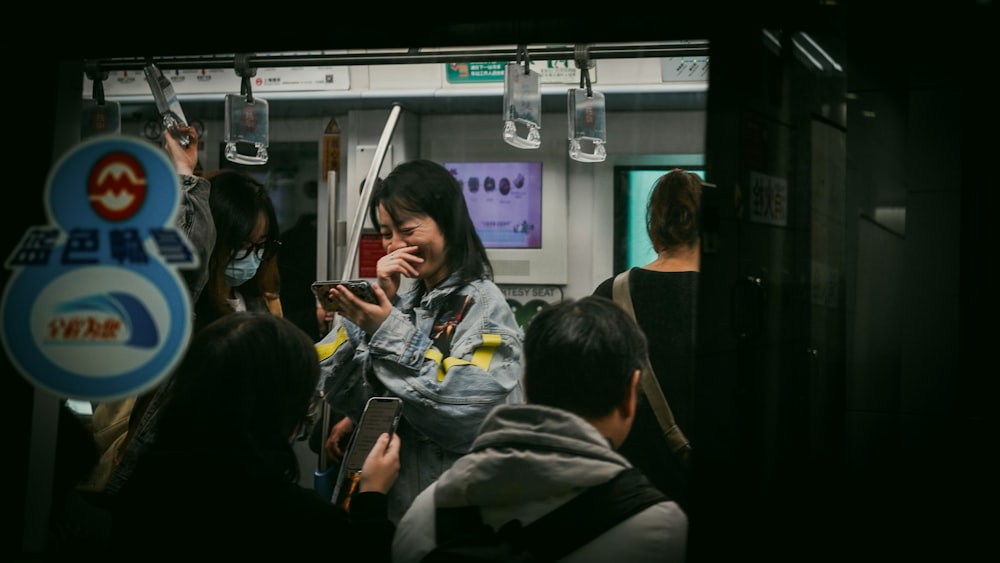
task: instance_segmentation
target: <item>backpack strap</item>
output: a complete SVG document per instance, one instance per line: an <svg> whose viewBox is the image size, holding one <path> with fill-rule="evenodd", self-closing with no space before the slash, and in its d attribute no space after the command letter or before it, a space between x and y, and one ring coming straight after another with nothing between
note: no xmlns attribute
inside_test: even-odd
<svg viewBox="0 0 1000 563"><path fill-rule="evenodd" d="M499 539L514 545L514 552L522 550L530 552L540 561L555 561L572 552L620 522L652 505L669 500L668 496L655 488L637 468L630 466L605 483L591 487L524 528L519 521L513 520L503 525L495 536L491 528L482 522L478 506L436 508L437 542L439 546L448 541L470 544L482 542L487 545L496 545Z"/></svg>
<svg viewBox="0 0 1000 563"><path fill-rule="evenodd" d="M541 559L554 561L560 559L627 518L655 504L669 500L668 496L653 486L639 469L631 467L620 472L612 479L602 484L594 486L522 529L522 540L526 549L536 554Z"/></svg>
<svg viewBox="0 0 1000 563"><path fill-rule="evenodd" d="M692 447L689 440L684 434L675 419L650 362L647 354L640 379L640 384L661 427L669 448L687 464ZM625 270L615 276L613 283L613 300L617 303L637 322L630 293L629 278L629 270Z"/></svg>

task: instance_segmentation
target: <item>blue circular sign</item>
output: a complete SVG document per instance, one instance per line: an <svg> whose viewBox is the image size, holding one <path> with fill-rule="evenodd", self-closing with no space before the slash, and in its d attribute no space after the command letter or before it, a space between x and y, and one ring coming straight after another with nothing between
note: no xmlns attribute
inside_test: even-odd
<svg viewBox="0 0 1000 563"><path fill-rule="evenodd" d="M197 258L183 233L175 228L173 220L180 202L179 178L163 151L143 141L119 136L96 137L75 147L57 163L46 184L45 203L52 225L30 228L5 264L14 271L3 294L2 337L9 357L22 374L34 384L60 397L103 402L138 394L155 386L173 370L185 351L192 330L191 305L187 288L176 268L197 265Z"/></svg>

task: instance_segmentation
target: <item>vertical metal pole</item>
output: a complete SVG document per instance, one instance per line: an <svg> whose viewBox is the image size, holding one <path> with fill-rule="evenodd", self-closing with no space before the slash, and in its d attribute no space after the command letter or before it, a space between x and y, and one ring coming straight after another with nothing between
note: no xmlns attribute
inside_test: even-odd
<svg viewBox="0 0 1000 563"><path fill-rule="evenodd" d="M353 275L354 265L358 252L360 237L373 187L382 165L402 108L397 102L393 106L376 149L370 168L363 187L360 200L356 211L354 220L351 226L350 238L347 246L341 279L350 279Z"/></svg>
<svg viewBox="0 0 1000 563"><path fill-rule="evenodd" d="M336 184L337 172L328 170L325 182L326 189L321 193L317 203L317 234L318 238L317 245L315 280L329 279L336 266L335 258L337 203Z"/></svg>

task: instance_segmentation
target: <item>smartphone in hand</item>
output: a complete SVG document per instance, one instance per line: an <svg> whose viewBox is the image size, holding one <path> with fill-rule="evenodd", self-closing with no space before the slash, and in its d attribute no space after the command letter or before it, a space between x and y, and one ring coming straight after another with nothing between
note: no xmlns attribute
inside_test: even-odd
<svg viewBox="0 0 1000 563"><path fill-rule="evenodd" d="M349 510L351 497L357 488L364 463L381 433L394 433L400 419L402 408L402 400L395 397L370 397L352 436L339 470L336 484L332 496L332 501Z"/></svg>
<svg viewBox="0 0 1000 563"><path fill-rule="evenodd" d="M330 298L329 292L332 287L338 285L344 285L357 297L369 303L377 304L378 300L369 282L364 280L327 280L325 281L317 281L312 284L312 289L318 300L325 310L332 312L336 312L338 307L337 303Z"/></svg>

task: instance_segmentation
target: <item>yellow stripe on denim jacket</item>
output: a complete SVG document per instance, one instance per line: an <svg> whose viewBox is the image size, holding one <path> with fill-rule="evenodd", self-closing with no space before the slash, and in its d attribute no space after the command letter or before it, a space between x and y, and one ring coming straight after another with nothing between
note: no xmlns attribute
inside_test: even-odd
<svg viewBox="0 0 1000 563"><path fill-rule="evenodd" d="M347 341L347 336L346 329L342 326L338 328L336 337L333 342L317 344L315 346L320 363L330 358L343 343Z"/></svg>
<svg viewBox="0 0 1000 563"><path fill-rule="evenodd" d="M443 381L448 370L455 366L464 365L473 365L485 371L487 371L496 349L501 344L501 338L499 334L483 334L483 344L475 349L471 361L450 357L444 359L441 352L437 349L431 348L426 352L425 357L435 362L439 367L437 377L439 381Z"/></svg>

